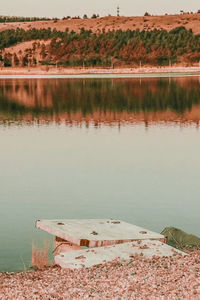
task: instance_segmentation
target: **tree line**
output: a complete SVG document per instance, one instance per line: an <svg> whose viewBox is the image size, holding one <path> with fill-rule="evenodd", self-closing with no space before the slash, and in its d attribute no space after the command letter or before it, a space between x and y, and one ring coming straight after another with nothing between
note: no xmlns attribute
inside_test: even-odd
<svg viewBox="0 0 200 300"><path fill-rule="evenodd" d="M56 17L52 18L42 17L26 17L8 16L0 16L0 23L5 23L26 22L44 21L56 21L61 20L61 19ZM68 16L64 16L62 19L62 20L71 19L81 19L81 17L79 16L73 16L75 17ZM98 18L100 17L99 14L92 14L91 18ZM85 13L82 18L84 19L88 19L89 18Z"/></svg>
<svg viewBox="0 0 200 300"><path fill-rule="evenodd" d="M69 32L68 28L63 32L52 29L37 29L33 28L26 31L24 29L6 30L0 33L0 47L1 53L0 60L7 66L14 65L14 56L16 61L20 61L18 57L19 53L9 54L9 49L4 49L22 42L39 40L44 41L51 41L48 45L43 44L37 47L33 42L33 46L22 54L27 57L24 61L24 66L28 65L28 61L32 65L34 64L72 66L107 66L139 64L141 62L145 64L164 65L180 62L187 62L194 63L200 61L200 35L195 35L190 28L188 31L185 27L181 26L170 31L153 29L152 31L138 30L140 29L123 31L121 30L105 32L104 28L101 32L94 33L90 30L81 29L79 33L73 31Z"/></svg>
<svg viewBox="0 0 200 300"><path fill-rule="evenodd" d="M42 18L38 17L24 17L8 16L0 16L0 23L6 23L23 22L28 22L41 21L45 21L52 20L51 18L47 18L43 17Z"/></svg>

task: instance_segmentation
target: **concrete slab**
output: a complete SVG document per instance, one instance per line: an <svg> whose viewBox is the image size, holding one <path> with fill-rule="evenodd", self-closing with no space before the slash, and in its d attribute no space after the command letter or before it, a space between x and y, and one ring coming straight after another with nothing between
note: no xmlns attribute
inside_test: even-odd
<svg viewBox="0 0 200 300"><path fill-rule="evenodd" d="M67 252L76 250L80 250L83 248L79 246L71 243L71 242L58 238L60 237L55 237L54 242L54 248L53 252L54 256L57 255L62 252Z"/></svg>
<svg viewBox="0 0 200 300"><path fill-rule="evenodd" d="M150 258L154 256L160 256L160 257L177 255L179 254L184 255L188 255L157 240L153 241L149 240L144 241L138 241L121 244L105 247L101 247L90 249L86 249L73 251L65 253L61 253L55 257L55 263L59 265L63 268L77 269L82 268L91 267L95 265L102 264L106 262L110 262L114 260L125 260L134 259L134 255L142 255L147 258Z"/></svg>
<svg viewBox="0 0 200 300"><path fill-rule="evenodd" d="M123 243L138 240L158 240L162 242L167 242L164 236L160 234L151 231L119 220L105 219L96 219L82 220L38 220L36 223L36 227L45 231L55 236L79 246L94 247L99 247Z"/></svg>

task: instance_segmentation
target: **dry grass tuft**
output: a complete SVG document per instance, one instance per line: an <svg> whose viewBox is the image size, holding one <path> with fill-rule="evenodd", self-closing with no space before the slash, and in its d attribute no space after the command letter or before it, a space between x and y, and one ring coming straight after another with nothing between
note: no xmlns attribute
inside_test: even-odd
<svg viewBox="0 0 200 300"><path fill-rule="evenodd" d="M49 245L47 241L45 241L44 244L43 248L41 248L37 247L33 242L32 247L32 265L33 267L37 267L38 269L42 269L48 266L48 251Z"/></svg>

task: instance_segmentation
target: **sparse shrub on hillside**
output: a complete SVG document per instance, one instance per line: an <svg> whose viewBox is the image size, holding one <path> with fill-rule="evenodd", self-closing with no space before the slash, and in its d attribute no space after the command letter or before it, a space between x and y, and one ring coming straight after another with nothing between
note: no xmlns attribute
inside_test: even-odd
<svg viewBox="0 0 200 300"><path fill-rule="evenodd" d="M95 15L97 14L93 14L91 18L99 18L99 14Z"/></svg>
<svg viewBox="0 0 200 300"><path fill-rule="evenodd" d="M63 17L62 20L72 19L71 18L71 16L65 16L67 17Z"/></svg>

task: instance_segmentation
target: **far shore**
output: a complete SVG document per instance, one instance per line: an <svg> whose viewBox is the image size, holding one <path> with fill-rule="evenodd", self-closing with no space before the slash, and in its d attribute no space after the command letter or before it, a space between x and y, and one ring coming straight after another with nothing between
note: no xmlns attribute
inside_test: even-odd
<svg viewBox="0 0 200 300"><path fill-rule="evenodd" d="M114 68L116 69L108 68L76 68L78 67L72 68L60 68L44 66L43 67L21 68L14 68L10 67L4 68L6 67L0 69L0 76L5 75L13 76L22 75L36 75L40 76L45 75L89 75L97 74L102 75L106 74L115 75L147 74L163 74L167 75L167 73L175 74L180 74L185 73L189 74L200 75L200 66L198 67L153 67L131 68Z"/></svg>

